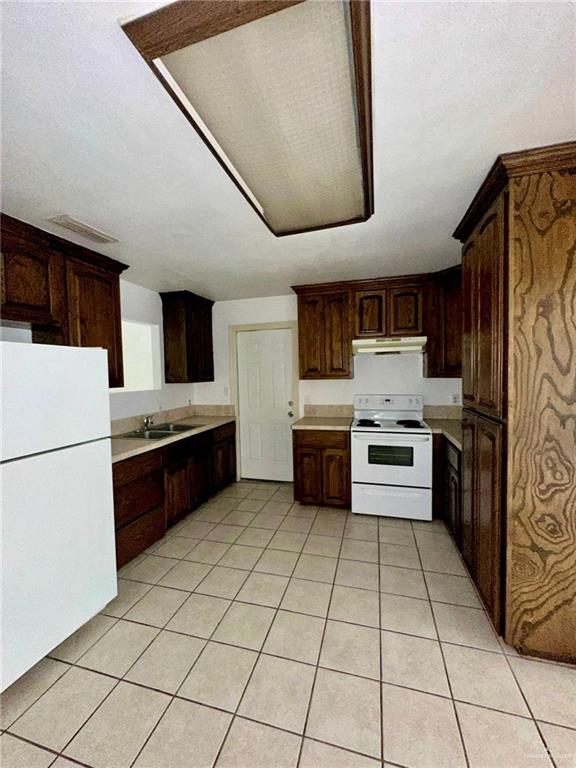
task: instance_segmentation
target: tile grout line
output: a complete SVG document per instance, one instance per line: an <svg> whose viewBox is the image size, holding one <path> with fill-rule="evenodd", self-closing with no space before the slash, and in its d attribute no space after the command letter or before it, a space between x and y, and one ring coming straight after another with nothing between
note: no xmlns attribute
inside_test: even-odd
<svg viewBox="0 0 576 768"><path fill-rule="evenodd" d="M311 687L303 727L301 740L296 763L296 768L300 768L301 759L304 746L304 741L307 736L308 723L313 700L320 661L322 654L334 590L340 559L340 554L342 550L346 525L347 515L346 515L340 541L339 554L336 560L336 567L331 585L330 594L326 611L322 633Z"/></svg>
<svg viewBox="0 0 576 768"><path fill-rule="evenodd" d="M227 731L214 760L212 765L216 765L226 742L231 729L237 717L243 717L238 713L250 684L257 666L262 656L264 647L274 624L289 585L291 576L289 577L279 600L272 619L266 632L249 676L244 687L231 718ZM300 552L293 570L295 570L303 553ZM312 522L314 522L318 513L317 511ZM303 740L303 733L301 739L301 744ZM270 725L268 722L263 725Z"/></svg>
<svg viewBox="0 0 576 768"><path fill-rule="evenodd" d="M134 765L164 718L169 708L177 697L180 701L182 699L177 694L195 666L207 645L232 607L235 599L232 599L227 609L215 626L210 636L206 641L202 650L195 660L172 696L170 701L163 713L138 751L135 757L130 764L130 768ZM231 718L221 743L217 754L211 765L215 765L217 761L221 751L227 739L236 715L234 713ZM259 658L259 654L255 662L245 687L244 692L249 683ZM236 593L236 595L241 591L244 581ZM269 632L274 620L273 619L267 632ZM240 699L236 709L240 706L241 699ZM289 580L286 585L287 588ZM199 586L201 582L196 586Z"/></svg>
<svg viewBox="0 0 576 768"><path fill-rule="evenodd" d="M470 763L463 734L459 716L454 698L452 686L446 662L444 651L442 644L435 614L433 608L428 585L424 574L423 578L428 599L431 613L434 624L436 635L436 640L439 647L452 705L452 710L454 714L463 751L466 766L470 767ZM418 541L416 539L416 547L421 564L422 562Z"/></svg>

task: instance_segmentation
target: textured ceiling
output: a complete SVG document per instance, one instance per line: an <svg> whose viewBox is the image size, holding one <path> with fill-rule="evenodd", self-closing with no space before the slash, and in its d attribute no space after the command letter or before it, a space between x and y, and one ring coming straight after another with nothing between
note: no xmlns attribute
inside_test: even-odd
<svg viewBox="0 0 576 768"><path fill-rule="evenodd" d="M459 249L451 234L497 154L572 139L576 128L576 62L574 44L575 5L571 3L373 2L373 50L375 161L375 215L366 223L277 239L262 224L145 65L120 28L118 20L148 12L160 3L130 2L4 2L3 7L3 76L2 209L12 215L67 237L66 231L47 226L46 217L65 212L116 236L121 242L97 249L132 266L124 275L130 281L158 290L188 288L216 299L285 294L294 283L412 273L442 268L459 261ZM70 235L70 239L92 247L90 241Z"/></svg>

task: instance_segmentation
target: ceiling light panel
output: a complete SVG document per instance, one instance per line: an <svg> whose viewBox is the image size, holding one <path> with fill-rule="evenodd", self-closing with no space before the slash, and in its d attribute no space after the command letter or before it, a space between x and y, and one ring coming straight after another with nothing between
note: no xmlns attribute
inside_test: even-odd
<svg viewBox="0 0 576 768"><path fill-rule="evenodd" d="M281 235L366 220L372 214L371 189L371 131L370 86L357 49L359 36L357 8L362 5L364 64L369 53L369 4L363 0L308 0L271 12L272 2L259 2L267 14L203 38L196 23L190 44L181 45L187 35L155 45L161 55L155 56L149 33L143 46L127 24L124 28L250 203L274 234ZM194 14L197 7L221 9L220 2L205 2L178 4L178 16L171 19L182 26L182 13ZM163 32L170 24L169 7L135 22L148 22L147 32L154 31L151 21L164 11Z"/></svg>

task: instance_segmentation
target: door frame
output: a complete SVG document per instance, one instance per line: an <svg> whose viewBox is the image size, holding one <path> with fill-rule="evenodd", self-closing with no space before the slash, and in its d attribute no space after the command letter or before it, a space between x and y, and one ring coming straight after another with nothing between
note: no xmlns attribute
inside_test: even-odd
<svg viewBox="0 0 576 768"><path fill-rule="evenodd" d="M238 333L250 331L285 330L290 330L292 335L292 387L295 417L299 418L300 413L299 406L299 367L297 321L279 321L273 322L255 323L229 326L228 334L229 348L229 373L231 398L233 403L238 427L236 431L237 480L241 480L241 468L242 464L241 457L240 435L241 431L238 374Z"/></svg>

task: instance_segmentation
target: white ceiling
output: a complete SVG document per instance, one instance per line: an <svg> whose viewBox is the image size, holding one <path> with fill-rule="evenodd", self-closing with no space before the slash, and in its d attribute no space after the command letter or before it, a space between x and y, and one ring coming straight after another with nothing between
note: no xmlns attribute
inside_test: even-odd
<svg viewBox="0 0 576 768"><path fill-rule="evenodd" d="M117 237L121 242L95 248L130 265L126 279L157 290L188 288L218 300L284 294L296 283L411 273L443 268L459 261L459 247L450 235L498 153L574 139L576 120L575 4L569 3L377 2L373 3L374 58L375 214L368 223L276 239L263 225L161 87L122 32L117 20L145 13L161 3L133 2L3 2L3 76L2 209L11 215L68 237L44 219L65 212ZM68 238L92 247L90 241L72 235Z"/></svg>

